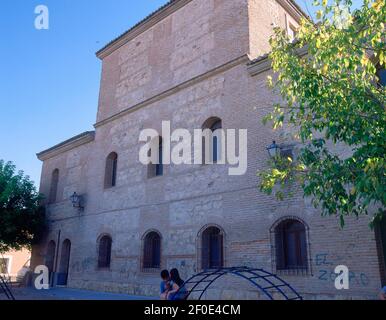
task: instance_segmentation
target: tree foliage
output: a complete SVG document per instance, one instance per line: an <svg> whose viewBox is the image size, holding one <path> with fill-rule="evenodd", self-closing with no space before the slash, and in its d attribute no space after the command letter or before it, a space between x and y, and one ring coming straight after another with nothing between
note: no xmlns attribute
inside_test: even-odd
<svg viewBox="0 0 386 320"><path fill-rule="evenodd" d="M321 8L317 13L316 23L306 19L302 20L296 40L291 42L283 29L276 28L271 41L272 50L270 57L275 77L269 77L269 85L281 95L283 102L275 105L274 111L263 120L272 122L275 129L285 126L293 127L296 133L294 138L300 141L299 153L296 159L277 159L269 170L259 173L261 180L260 189L269 194L274 191L280 199L283 195L282 190L275 185L285 186L292 181L300 181L305 197L312 197L314 207L322 209L322 215L339 215L342 228L348 215L370 215L370 226L383 215L386 199L385 158L385 110L386 94L385 87L380 85L377 67L384 68L386 61L385 44L386 36L385 32L386 12L385 0L364 0L361 9L352 10L352 1L346 0L325 1L315 1L314 5ZM343 146L347 152L338 152L336 145ZM301 54L302 49L306 50L306 54Z"/></svg>
<svg viewBox="0 0 386 320"><path fill-rule="evenodd" d="M29 247L38 237L44 229L44 209L40 205L41 196L38 192L28 176L24 176L23 172L16 173L16 167L11 163L0 160L0 252L4 252L13 249L18 250L24 247Z"/></svg>

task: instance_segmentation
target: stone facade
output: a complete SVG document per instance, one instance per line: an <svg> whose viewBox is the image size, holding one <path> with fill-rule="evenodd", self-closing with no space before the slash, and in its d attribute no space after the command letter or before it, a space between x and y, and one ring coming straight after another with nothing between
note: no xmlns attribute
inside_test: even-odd
<svg viewBox="0 0 386 320"><path fill-rule="evenodd" d="M141 265L144 234L155 229L161 236L161 269L178 267L184 279L200 270L200 252L201 234L206 226L218 226L224 233L224 266L253 266L275 272L273 225L285 217L296 217L305 223L307 238L308 272L298 274L291 273L281 275L306 298L375 298L381 285L380 256L374 232L370 231L366 219L352 220L342 232L335 218L324 218L298 193L282 202L259 192L256 172L267 167L268 155L265 147L275 139L285 144L282 135L263 125L261 120L277 99L265 84L269 69L263 66L256 71L249 62L268 52L272 24L285 27L290 23L297 23L303 14L292 1L276 0L177 0L170 3L97 53L103 64L99 104L95 132L88 132L38 154L43 163L40 191L48 196L52 187L52 171L60 169L55 202L47 205L49 227L45 241L33 249L32 265L43 264L47 261L47 247L50 240L56 242L54 269L59 270L63 256L62 244L65 239L71 240L68 283L70 287L145 295L158 295L159 271L143 272ZM148 179L146 167L139 162L139 134L142 129L151 128L161 131L161 120L170 120L173 128L198 129L209 117L221 118L224 129L248 129L248 170L244 176L228 176L228 165L166 165L163 176ZM104 233L113 237L110 269L98 269L98 240ZM112 151L118 154L116 187L105 189L104 184L106 158ZM351 273L351 285L349 290L336 291L334 284L334 267L341 264L349 266ZM247 288L237 292L225 284L216 286L212 298L256 298L256 293ZM69 199L73 192L83 196L84 210L80 211L73 207ZM268 59L256 61L259 66Z"/></svg>

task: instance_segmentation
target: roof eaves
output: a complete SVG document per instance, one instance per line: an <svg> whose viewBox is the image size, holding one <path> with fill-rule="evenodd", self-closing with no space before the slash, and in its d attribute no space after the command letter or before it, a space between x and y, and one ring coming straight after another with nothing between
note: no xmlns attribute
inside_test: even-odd
<svg viewBox="0 0 386 320"><path fill-rule="evenodd" d="M102 48L96 52L97 57L102 59L108 55L116 49L116 45L118 48L129 40L129 34L133 34L148 23L153 19L165 12L170 8L175 6L176 10L193 0L171 0L153 12L116 38L108 43ZM299 15L310 19L309 17L302 9L294 0L277 0L281 3L287 2ZM128 39L127 41L124 40Z"/></svg>
<svg viewBox="0 0 386 320"><path fill-rule="evenodd" d="M272 64L271 66L272 61L270 59L270 53L267 53L252 60L247 63L247 67L250 74L250 75L254 76L268 70L272 69ZM306 56L308 53L308 45L306 45L298 49L297 47L295 50L295 54L300 57Z"/></svg>
<svg viewBox="0 0 386 320"><path fill-rule="evenodd" d="M268 58L269 57L269 53L267 53L252 60L247 63L248 66L251 65L255 64L259 62Z"/></svg>
<svg viewBox="0 0 386 320"><path fill-rule="evenodd" d="M130 34L135 34L135 30L136 32L154 19L158 21L156 18L160 16L163 17L164 13L173 8L176 10L193 0L170 0L165 4L155 11L143 19L128 30L104 46L103 48L96 52L98 58L102 59L108 55L116 49L114 45L120 46L130 40ZM114 50L108 50L112 48ZM127 38L129 40L125 41Z"/></svg>
<svg viewBox="0 0 386 320"><path fill-rule="evenodd" d="M50 148L45 150L38 153L37 154L38 159L43 161L50 158L55 155L63 151L71 150L72 149L80 145L93 141L95 137L95 131L87 131L80 134L62 142Z"/></svg>
<svg viewBox="0 0 386 320"><path fill-rule="evenodd" d="M306 13L305 12L301 7L295 0L289 0L296 9L303 15L308 19L311 19L310 16Z"/></svg>

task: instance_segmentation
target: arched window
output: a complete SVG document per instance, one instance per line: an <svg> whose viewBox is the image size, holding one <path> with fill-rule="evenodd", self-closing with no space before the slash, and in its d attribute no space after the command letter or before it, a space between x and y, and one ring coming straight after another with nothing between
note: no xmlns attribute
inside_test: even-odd
<svg viewBox="0 0 386 320"><path fill-rule="evenodd" d="M158 140L158 163L152 164L154 163L149 164L148 169L148 178L151 178L159 176L163 176L164 172L163 159L163 146L162 137L159 137L155 140ZM152 149L152 150L148 152L154 152L156 151Z"/></svg>
<svg viewBox="0 0 386 320"><path fill-rule="evenodd" d="M224 266L223 257L223 232L217 227L212 226L207 228L202 234L202 255L201 266L203 270L208 269L220 268Z"/></svg>
<svg viewBox="0 0 386 320"><path fill-rule="evenodd" d="M143 251L143 269L159 269L161 265L161 238L160 236L157 232L153 231L147 234L144 239Z"/></svg>
<svg viewBox="0 0 386 320"><path fill-rule="evenodd" d="M66 286L68 282L68 278L70 262L71 250L71 240L67 239L63 241L61 251L61 255L59 269L59 273L57 277L57 285L61 285Z"/></svg>
<svg viewBox="0 0 386 320"><path fill-rule="evenodd" d="M59 178L59 169L56 169L52 172L50 190L49 199L49 203L51 204L56 202L57 200L57 193Z"/></svg>
<svg viewBox="0 0 386 320"><path fill-rule="evenodd" d="M98 268L110 268L111 258L112 240L110 236L106 235L105 235L100 238L99 242L98 255Z"/></svg>
<svg viewBox="0 0 386 320"><path fill-rule="evenodd" d="M276 266L277 270L308 270L307 255L307 248L306 229L303 223L294 219L287 219L278 224L275 229Z"/></svg>
<svg viewBox="0 0 386 320"><path fill-rule="evenodd" d="M113 152L111 153L110 153L106 160L105 177L105 188L110 188L116 186L117 172L118 157L117 153Z"/></svg>
<svg viewBox="0 0 386 320"><path fill-rule="evenodd" d="M222 120L216 117L212 117L206 121L202 127L203 130L209 129L212 134L211 140L207 141L204 134L203 143L203 163L217 163L221 158L221 150L222 144L220 131L216 131L222 129ZM205 150L209 150L209 155L210 155L209 159L206 159L206 154Z"/></svg>

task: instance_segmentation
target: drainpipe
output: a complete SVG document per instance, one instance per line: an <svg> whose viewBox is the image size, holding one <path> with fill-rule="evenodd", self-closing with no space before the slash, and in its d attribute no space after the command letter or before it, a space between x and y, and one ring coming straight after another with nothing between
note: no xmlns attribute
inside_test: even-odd
<svg viewBox="0 0 386 320"><path fill-rule="evenodd" d="M58 263L58 259L60 243L61 230L59 230L58 233L57 243L56 248L55 261L54 265L52 278L51 281L51 286L53 287L55 283L55 279L57 274Z"/></svg>

